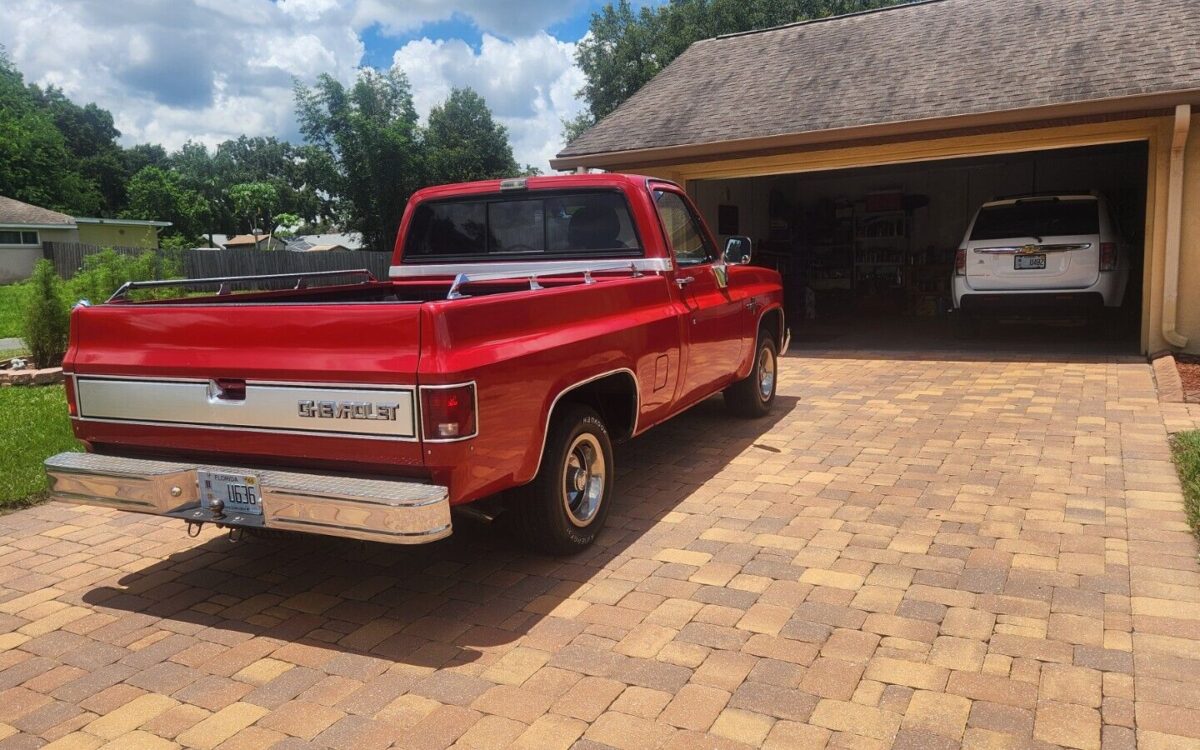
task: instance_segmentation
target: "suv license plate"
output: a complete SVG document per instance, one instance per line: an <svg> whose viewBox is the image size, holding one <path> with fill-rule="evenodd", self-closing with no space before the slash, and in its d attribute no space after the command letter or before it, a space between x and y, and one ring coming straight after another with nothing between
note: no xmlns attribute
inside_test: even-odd
<svg viewBox="0 0 1200 750"><path fill-rule="evenodd" d="M224 514L240 513L248 515L262 515L261 491L258 479L255 475L229 474L205 471L201 470L197 472L203 504L207 507L215 500L220 500L224 505Z"/></svg>
<svg viewBox="0 0 1200 750"><path fill-rule="evenodd" d="M1014 270L1038 270L1045 269L1047 257L1044 253L1035 255L1019 255L1014 257Z"/></svg>

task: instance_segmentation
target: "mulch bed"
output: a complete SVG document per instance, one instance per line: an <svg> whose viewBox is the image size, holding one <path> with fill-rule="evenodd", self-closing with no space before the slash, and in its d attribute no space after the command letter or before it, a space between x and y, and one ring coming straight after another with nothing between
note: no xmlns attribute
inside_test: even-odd
<svg viewBox="0 0 1200 750"><path fill-rule="evenodd" d="M1185 400L1194 403L1200 403L1200 357L1192 355L1176 355L1176 364L1182 382Z"/></svg>

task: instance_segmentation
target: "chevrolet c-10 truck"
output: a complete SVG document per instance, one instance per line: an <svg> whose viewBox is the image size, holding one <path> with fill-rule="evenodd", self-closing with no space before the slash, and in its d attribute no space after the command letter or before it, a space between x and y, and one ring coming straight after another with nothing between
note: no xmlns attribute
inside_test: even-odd
<svg viewBox="0 0 1200 750"><path fill-rule="evenodd" d="M612 503L614 477L612 443L631 438L719 392L739 417L765 416L775 400L779 356L788 348L780 276L750 263L750 240L732 236L721 252L685 191L669 181L623 174L580 174L477 182L424 189L413 195L402 218L388 281L377 280L365 271L271 276L127 283L107 303L75 308L64 368L71 423L87 452L58 454L45 461L53 498L239 529L279 529L404 544L431 542L452 534L452 508L476 502L509 516L510 525L533 546L555 555L578 551L596 539ZM220 284L217 294L136 301L143 287L186 284L190 289ZM234 286L283 282L285 288L234 293Z"/></svg>

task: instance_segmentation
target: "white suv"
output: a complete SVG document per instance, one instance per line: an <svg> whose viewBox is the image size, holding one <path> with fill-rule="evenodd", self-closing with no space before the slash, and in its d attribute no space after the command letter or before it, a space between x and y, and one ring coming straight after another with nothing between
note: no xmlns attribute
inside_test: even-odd
<svg viewBox="0 0 1200 750"><path fill-rule="evenodd" d="M1104 199L1098 195L1061 194L1018 197L988 202L978 210L958 250L952 282L954 309L968 313L983 311L1031 312L1035 309L1096 309L1122 306L1130 270L1128 249L1121 243Z"/></svg>

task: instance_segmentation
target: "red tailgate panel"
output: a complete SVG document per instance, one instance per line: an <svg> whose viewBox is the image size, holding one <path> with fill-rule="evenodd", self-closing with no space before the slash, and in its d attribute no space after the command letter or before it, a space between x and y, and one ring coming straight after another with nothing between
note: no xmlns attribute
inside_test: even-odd
<svg viewBox="0 0 1200 750"><path fill-rule="evenodd" d="M178 380L338 386L414 386L419 353L420 305L399 303L262 304L227 303L195 305L114 304L77 310L72 317L72 337L66 365L80 380L94 375L144 380L148 386ZM420 443L415 440L319 434L325 426L314 420L313 434L274 430L269 423L258 429L223 428L78 419L74 421L75 434L103 451L105 445L122 445L121 450L219 460L317 467L352 464L358 470L410 474L421 465ZM297 400L313 394L296 390ZM291 410L290 400L278 408Z"/></svg>

